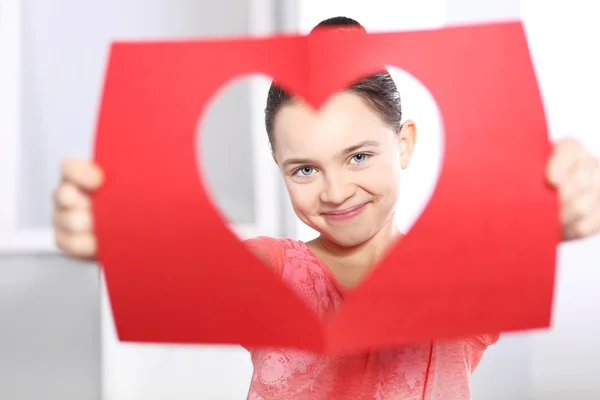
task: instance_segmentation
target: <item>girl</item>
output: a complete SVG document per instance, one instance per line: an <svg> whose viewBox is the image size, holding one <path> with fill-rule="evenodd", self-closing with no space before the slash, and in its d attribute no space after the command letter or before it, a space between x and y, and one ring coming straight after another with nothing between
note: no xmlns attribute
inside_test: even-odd
<svg viewBox="0 0 600 400"><path fill-rule="evenodd" d="M323 317L337 311L349 288L355 286L393 241L403 238L393 222L399 191L400 171L408 166L416 141L416 126L412 120L401 123L402 115L399 92L390 74L383 72L364 79L332 98L317 115L299 100L291 97L273 83L268 93L265 120L273 157L281 172L296 214L305 223L320 233L319 237L306 243L294 240L263 237L246 240L247 245L277 274L297 291L314 311ZM444 399L457 400L470 398L469 379L487 347L498 340L498 334L482 335L451 340L441 340L388 349L374 349L368 352L330 357L319 356L289 349L255 349L251 351L254 370L248 397L253 400L282 399ZM561 202L561 216L564 240L588 236L600 230L600 171L597 161L572 140L558 144L548 165L548 180L557 187ZM63 180L55 194L54 228L58 246L69 256L94 260L96 249L89 195L101 186L102 173L94 164L81 160L66 160L62 169ZM323 21L320 25L344 25L346 29L363 29L355 20L339 17Z"/></svg>

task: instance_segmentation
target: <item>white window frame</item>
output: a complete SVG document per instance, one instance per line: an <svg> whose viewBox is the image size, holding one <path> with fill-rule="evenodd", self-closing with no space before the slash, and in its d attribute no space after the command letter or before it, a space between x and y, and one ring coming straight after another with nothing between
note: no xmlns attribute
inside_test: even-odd
<svg viewBox="0 0 600 400"><path fill-rule="evenodd" d="M18 190L20 137L21 125L21 61L21 14L22 0L0 0L0 253L17 252L28 250L49 250L44 230L18 229L18 213L19 201Z"/></svg>
<svg viewBox="0 0 600 400"><path fill-rule="evenodd" d="M58 249L55 244L51 225L40 228L22 228L17 225L20 205L19 192L20 168L21 158L27 151L21 147L22 75L22 0L0 0L0 255L15 254L59 254ZM278 236L281 231L279 219L279 190L277 171L272 168L266 168L265 164L270 158L268 143L261 114L268 87L264 82L252 81L251 92L252 116L258 116L252 122L253 146L252 150L254 174L254 207L255 223L236 225L232 227L241 237L245 238L260 235ZM271 26L272 22L267 21L268 15L260 12L254 12L252 17L254 28L258 34L264 33L260 27ZM254 0L253 10L263 10L272 0ZM50 197L46 201L53 201Z"/></svg>

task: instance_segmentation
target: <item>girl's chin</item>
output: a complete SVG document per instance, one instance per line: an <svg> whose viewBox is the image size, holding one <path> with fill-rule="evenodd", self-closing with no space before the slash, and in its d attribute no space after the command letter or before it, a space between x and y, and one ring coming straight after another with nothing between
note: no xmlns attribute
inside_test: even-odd
<svg viewBox="0 0 600 400"><path fill-rule="evenodd" d="M328 232L323 234L322 234L326 239L334 243L339 246L344 247L353 247L358 246L368 241L373 235L366 232L365 233L353 232L351 235L346 232Z"/></svg>

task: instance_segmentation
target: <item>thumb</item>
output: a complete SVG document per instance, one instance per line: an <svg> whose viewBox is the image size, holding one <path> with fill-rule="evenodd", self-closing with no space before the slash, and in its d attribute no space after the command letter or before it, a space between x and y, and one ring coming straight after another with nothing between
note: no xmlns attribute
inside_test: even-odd
<svg viewBox="0 0 600 400"><path fill-rule="evenodd" d="M104 175L102 170L96 164L85 159L71 158L66 158L61 165L61 175L63 180L73 183L76 186L86 191L94 191L98 189L104 180Z"/></svg>
<svg viewBox="0 0 600 400"><path fill-rule="evenodd" d="M556 187L565 179L568 177L570 171L573 167L585 153L583 148L575 139L567 139L560 142L555 145L551 156L547 164L547 169L546 173L548 182Z"/></svg>

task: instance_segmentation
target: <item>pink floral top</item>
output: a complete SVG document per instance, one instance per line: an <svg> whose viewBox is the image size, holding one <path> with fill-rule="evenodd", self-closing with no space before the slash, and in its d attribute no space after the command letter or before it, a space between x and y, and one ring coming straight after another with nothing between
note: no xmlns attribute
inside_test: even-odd
<svg viewBox="0 0 600 400"><path fill-rule="evenodd" d="M322 399L419 400L423 399L464 400L470 399L470 376L478 364L486 348L497 341L499 335L481 335L463 339L443 340L389 349L374 350L359 354L343 356L320 356L304 352L287 349L251 349L254 371L247 400ZM344 288L340 287L328 268L313 255L304 243L290 239L277 239L265 237L259 237L245 241L250 248L258 249L268 257L277 274L297 291L312 309L320 315L327 315L336 311L342 302Z"/></svg>

